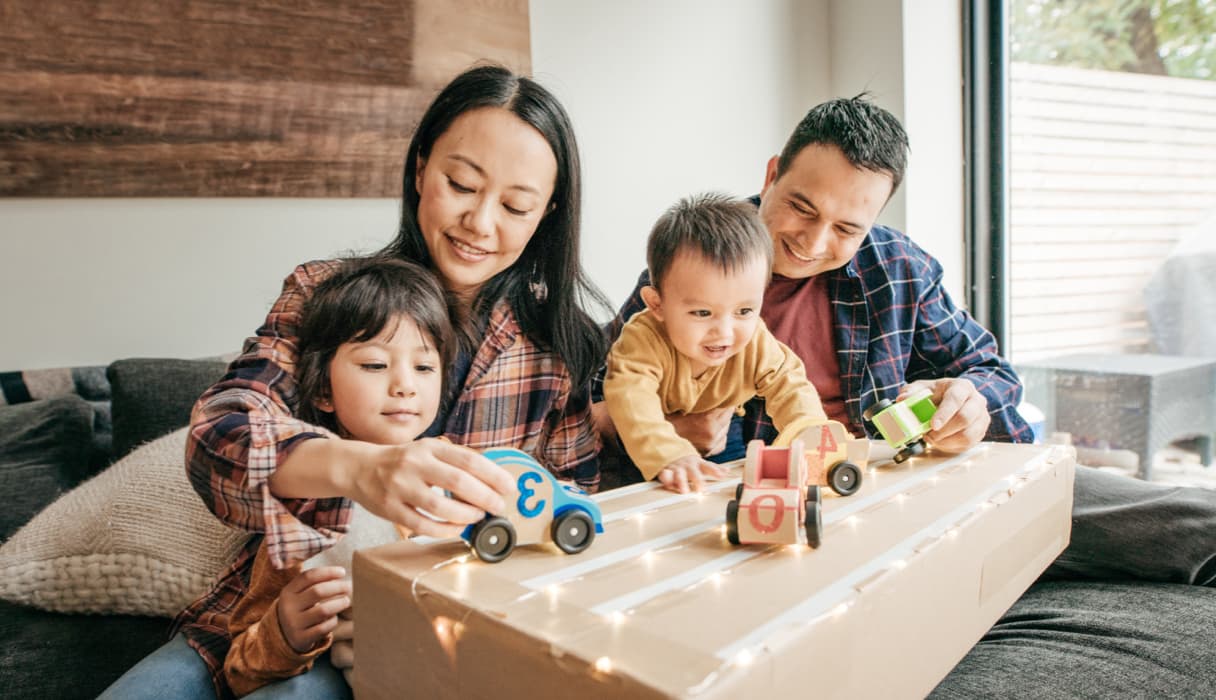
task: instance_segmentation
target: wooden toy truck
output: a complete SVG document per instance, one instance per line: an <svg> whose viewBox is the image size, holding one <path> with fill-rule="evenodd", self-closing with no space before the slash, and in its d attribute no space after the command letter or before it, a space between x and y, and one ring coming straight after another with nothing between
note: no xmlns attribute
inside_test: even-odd
<svg viewBox="0 0 1216 700"><path fill-rule="evenodd" d="M899 464L912 457L923 453L927 449L923 437L930 429L930 422L937 409L931 399L932 393L926 389L915 393L900 401L894 402L888 399L883 399L864 412L864 418L875 426L886 442L897 451L893 460Z"/></svg>
<svg viewBox="0 0 1216 700"><path fill-rule="evenodd" d="M822 532L821 499L819 486L808 484L806 456L801 441L796 439L787 447L767 447L758 439L748 444L742 483L736 488L736 498L727 503L726 522L728 540L733 544L806 544L815 549L819 546Z"/></svg>
<svg viewBox="0 0 1216 700"><path fill-rule="evenodd" d="M862 486L862 471L868 463L869 440L854 438L840 422L820 418L807 418L793 421L773 442L774 447L790 446L794 440L800 440L804 447L806 457L809 483L829 487L841 496L850 496Z"/></svg>
<svg viewBox="0 0 1216 700"><path fill-rule="evenodd" d="M516 499L508 502L508 512L505 517L489 515L481 521L467 527L461 535L471 546L475 554L485 562L497 562L506 558L516 546L551 541L567 555L581 552L591 545L597 533L603 533L602 515L599 506L582 489L560 482L528 454L514 448L495 448L484 451L484 455L511 473L516 479Z"/></svg>

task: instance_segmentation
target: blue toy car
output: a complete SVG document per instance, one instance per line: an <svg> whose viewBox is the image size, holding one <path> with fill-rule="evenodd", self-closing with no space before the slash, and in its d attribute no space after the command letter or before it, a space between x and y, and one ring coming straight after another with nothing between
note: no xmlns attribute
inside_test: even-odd
<svg viewBox="0 0 1216 700"><path fill-rule="evenodd" d="M513 474L516 482L515 500L508 503L509 513L504 516L487 515L483 520L467 527L461 535L481 560L496 563L506 558L516 546L552 541L560 549L569 554L581 552L591 545L597 533L603 533L602 516L599 506L581 489L559 481L527 453L513 448L495 448L484 451L484 455Z"/></svg>

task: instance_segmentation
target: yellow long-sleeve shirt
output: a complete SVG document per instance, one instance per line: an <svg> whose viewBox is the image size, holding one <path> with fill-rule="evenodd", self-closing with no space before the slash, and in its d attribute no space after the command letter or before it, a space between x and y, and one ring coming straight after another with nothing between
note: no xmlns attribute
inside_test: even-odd
<svg viewBox="0 0 1216 700"><path fill-rule="evenodd" d="M758 395L766 399L766 409L778 431L800 416L826 416L816 390L807 379L803 362L787 347L777 340L760 320L754 335L744 348L721 365L710 368L694 379L690 361L673 348L662 324L648 309L631 317L609 353L603 391L607 407L630 457L646 479L653 479L666 465L684 456L700 454L692 444L679 436L664 416L677 413L693 414L726 407L737 407Z"/></svg>

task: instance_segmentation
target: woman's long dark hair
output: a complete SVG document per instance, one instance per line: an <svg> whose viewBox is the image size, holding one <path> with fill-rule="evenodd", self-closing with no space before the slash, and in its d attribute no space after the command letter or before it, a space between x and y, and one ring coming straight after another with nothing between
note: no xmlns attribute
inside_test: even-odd
<svg viewBox="0 0 1216 700"><path fill-rule="evenodd" d="M586 302L609 308L606 298L591 284L581 266L579 248L581 185L581 169L577 146L568 116L556 98L538 83L498 66L478 66L459 75L439 93L424 114L409 145L404 164L402 211L398 235L380 254L395 255L430 267L433 263L416 219L420 196L415 185L419 158L427 159L435 142L460 115L478 108L495 107L508 110L538 131L549 144L558 163L551 206L517 261L482 285L470 311L473 318L484 318L499 299L507 300L525 335L560 356L573 378L575 391L582 390L603 361L607 342L601 329L583 308ZM464 350L475 352L478 331L468 319L456 319Z"/></svg>

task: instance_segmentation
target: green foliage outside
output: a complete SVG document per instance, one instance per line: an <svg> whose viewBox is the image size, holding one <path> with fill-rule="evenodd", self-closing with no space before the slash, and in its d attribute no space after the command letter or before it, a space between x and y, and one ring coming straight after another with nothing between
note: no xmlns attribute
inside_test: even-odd
<svg viewBox="0 0 1216 700"><path fill-rule="evenodd" d="M1197 79L1216 79L1216 0L1013 0L1010 4L1009 29L1012 37L1011 60L1104 70L1154 74Z"/></svg>

